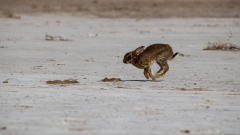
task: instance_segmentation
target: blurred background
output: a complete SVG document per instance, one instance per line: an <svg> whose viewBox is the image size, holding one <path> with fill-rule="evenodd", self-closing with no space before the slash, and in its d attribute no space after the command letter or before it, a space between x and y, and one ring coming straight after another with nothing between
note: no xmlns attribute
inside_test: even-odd
<svg viewBox="0 0 240 135"><path fill-rule="evenodd" d="M227 18L240 18L240 0L0 0L0 17L10 17L16 14L28 14L51 13L70 13L74 15L92 15L100 17L109 17L113 18L120 17L149 18L160 18L183 17L204 17Z"/></svg>

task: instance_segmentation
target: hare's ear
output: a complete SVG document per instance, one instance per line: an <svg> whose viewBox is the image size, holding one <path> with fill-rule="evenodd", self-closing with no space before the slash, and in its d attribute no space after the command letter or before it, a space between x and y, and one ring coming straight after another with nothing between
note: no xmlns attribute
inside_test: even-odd
<svg viewBox="0 0 240 135"><path fill-rule="evenodd" d="M137 55L139 54L144 50L145 46L140 46L142 47L139 47L132 52Z"/></svg>

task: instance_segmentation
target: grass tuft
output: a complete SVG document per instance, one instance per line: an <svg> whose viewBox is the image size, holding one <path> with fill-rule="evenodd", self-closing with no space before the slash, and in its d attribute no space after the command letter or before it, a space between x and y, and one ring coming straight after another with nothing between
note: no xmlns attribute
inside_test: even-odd
<svg viewBox="0 0 240 135"><path fill-rule="evenodd" d="M238 46L230 42L224 42L218 41L216 42L208 42L208 45L202 50L217 50L232 51L240 51L240 46Z"/></svg>
<svg viewBox="0 0 240 135"><path fill-rule="evenodd" d="M231 42L232 37L233 39L233 35L230 29L229 31L228 37L227 39L222 41L218 40L217 42L208 42L207 46L204 48L202 49L205 50L217 50L232 51L240 51L240 46L236 45Z"/></svg>

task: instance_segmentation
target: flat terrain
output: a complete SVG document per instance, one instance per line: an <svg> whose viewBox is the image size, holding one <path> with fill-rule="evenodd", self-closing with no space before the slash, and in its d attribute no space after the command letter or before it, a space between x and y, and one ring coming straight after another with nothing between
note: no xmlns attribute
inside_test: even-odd
<svg viewBox="0 0 240 135"><path fill-rule="evenodd" d="M228 42L239 45L240 41L240 19L212 19L206 18L184 19L130 19L119 18L111 19L81 16L74 16L67 14L20 15L21 19L0 18L0 109L0 135L55 134L82 134L86 135L99 134L104 135L111 134L148 135L152 134L173 135L191 134L196 135L235 135L240 134L240 52L234 51L207 51L202 49L210 42ZM143 75L143 71L132 66L123 64L122 60L125 53L143 45L146 46L154 43L169 43L173 48L174 52L180 52L184 56L178 56L173 60L169 62L170 69L164 77L160 78L155 82L147 81ZM47 81L73 79L79 82L75 84L46 84ZM124 81L106 82L101 82L105 77L112 78L119 78ZM55 37L53 41L46 40L46 35ZM157 66L153 65L154 71L158 70Z"/></svg>
<svg viewBox="0 0 240 135"><path fill-rule="evenodd" d="M240 18L240 0L67 0L69 1L63 0L0 0L0 17L8 16L14 14L18 13L31 14L54 13L62 13L91 15L107 18L129 17L140 18L160 18L183 17L198 17L231 18Z"/></svg>

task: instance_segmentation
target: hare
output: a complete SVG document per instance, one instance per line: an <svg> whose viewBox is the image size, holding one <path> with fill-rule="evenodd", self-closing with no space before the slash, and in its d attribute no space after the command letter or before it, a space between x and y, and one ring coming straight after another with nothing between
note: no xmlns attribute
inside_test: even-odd
<svg viewBox="0 0 240 135"><path fill-rule="evenodd" d="M153 80L151 81L156 81L156 78L160 78L162 76L168 71L169 67L167 63L167 60L170 60L174 58L178 53L173 54L172 48L170 45L166 44L154 44L149 46L144 50L145 47L143 46L137 48L133 51L126 53L123 60L123 63L128 64L130 63L131 64L136 67L140 69L144 69L144 75L148 80L149 78L149 77ZM150 67L152 63L156 62L160 66L160 70L154 75L152 73L151 67Z"/></svg>

